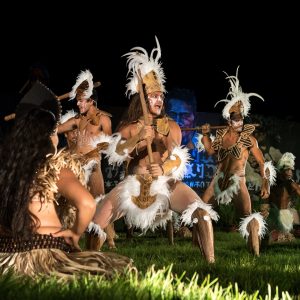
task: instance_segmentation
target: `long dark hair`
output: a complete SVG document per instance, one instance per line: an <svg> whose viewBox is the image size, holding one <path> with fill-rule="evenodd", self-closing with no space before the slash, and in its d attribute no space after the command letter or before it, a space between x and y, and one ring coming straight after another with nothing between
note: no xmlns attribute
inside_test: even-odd
<svg viewBox="0 0 300 300"><path fill-rule="evenodd" d="M55 152L50 136L56 128L56 120L54 115L50 112L46 110L38 108L34 108L24 115L16 119L14 126L2 146L0 154L0 161L1 165L0 174L0 225L10 232L14 236L20 236L24 237L29 236L36 224L37 220L30 213L28 207L30 196L30 190L34 184L34 180L38 170L43 166L46 161L46 154Z"/></svg>
<svg viewBox="0 0 300 300"><path fill-rule="evenodd" d="M127 111L125 111L119 124L116 129L117 130L118 130L128 125L133 122L138 120L143 114L142 107L140 101L140 97L139 93L135 93L131 98L129 106ZM147 107L149 108L149 102L146 96L146 93L144 93ZM165 111L164 106L161 112L161 116L165 116Z"/></svg>

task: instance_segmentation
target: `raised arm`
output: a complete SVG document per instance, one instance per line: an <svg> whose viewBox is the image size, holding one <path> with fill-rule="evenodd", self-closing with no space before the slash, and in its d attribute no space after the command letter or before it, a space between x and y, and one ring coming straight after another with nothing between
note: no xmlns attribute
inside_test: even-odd
<svg viewBox="0 0 300 300"><path fill-rule="evenodd" d="M75 118L73 117L71 118L62 124L59 124L58 127L58 134L70 131L71 130L72 130L78 126L78 125Z"/></svg>
<svg viewBox="0 0 300 300"><path fill-rule="evenodd" d="M203 143L204 148L208 155L212 155L215 154L215 150L212 147L212 141L210 137L210 124L203 124L201 128L203 137L201 139L202 145Z"/></svg>

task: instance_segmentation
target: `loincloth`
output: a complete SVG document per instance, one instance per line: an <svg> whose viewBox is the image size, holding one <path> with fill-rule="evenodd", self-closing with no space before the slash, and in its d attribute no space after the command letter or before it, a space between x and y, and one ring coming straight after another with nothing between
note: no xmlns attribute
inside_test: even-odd
<svg viewBox="0 0 300 300"><path fill-rule="evenodd" d="M119 205L120 209L125 216L128 225L138 227L144 232L149 229L155 230L154 229L159 226L165 226L167 221L172 218L172 213L169 208L169 199L171 191L170 178L166 176L160 176L156 179L150 178L150 175L128 175L125 179L119 186Z"/></svg>
<svg viewBox="0 0 300 300"><path fill-rule="evenodd" d="M240 178L244 176L235 174L231 175L226 178L224 178L224 173L222 172L217 172L213 180L214 191L215 197L219 204L226 204L230 203L234 195L235 195L239 192L240 188ZM221 181L221 185L220 187L220 183Z"/></svg>

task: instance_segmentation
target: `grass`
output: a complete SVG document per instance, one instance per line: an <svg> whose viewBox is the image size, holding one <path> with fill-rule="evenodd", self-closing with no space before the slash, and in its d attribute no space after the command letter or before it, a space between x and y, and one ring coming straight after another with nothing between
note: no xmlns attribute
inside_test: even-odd
<svg viewBox="0 0 300 300"><path fill-rule="evenodd" d="M133 273L108 281L99 276L85 276L73 280L67 283L58 281L54 278L42 278L37 281L32 281L28 279L17 279L12 276L1 276L0 281L0 294L2 299L111 299L248 299L287 299L296 298L300 293L300 240L288 245L274 245L262 249L261 257L254 257L247 252L245 241L236 233L215 232L216 263L212 265L207 264L201 256L198 248L193 246L190 239L175 238L175 246L169 246L167 240L159 234L151 234L141 237L134 237L131 241L127 241L123 235L116 241L118 253L132 257L139 272L138 274ZM108 251L104 246L103 251Z"/></svg>
<svg viewBox="0 0 300 300"><path fill-rule="evenodd" d="M191 278L196 271L199 276L199 284L209 274L212 279L217 279L221 286L227 286L232 283L238 283L239 288L249 293L253 293L258 289L265 295L268 291L268 283L273 287L278 286L279 292L284 291L288 291L295 295L300 294L300 240L298 239L295 243L286 245L273 245L262 249L261 257L254 257L248 251L245 242L238 233L233 233L215 232L215 249L216 263L212 265L206 263L201 256L198 248L192 245L190 239L175 239L175 245L171 247L167 243L167 239L163 238L158 238L154 235L134 239L130 247L125 239L118 240L118 252L133 258L138 269L144 272L147 270L148 266L154 264L156 269L160 269L173 263L173 272L179 276L184 270L185 274L184 278Z"/></svg>

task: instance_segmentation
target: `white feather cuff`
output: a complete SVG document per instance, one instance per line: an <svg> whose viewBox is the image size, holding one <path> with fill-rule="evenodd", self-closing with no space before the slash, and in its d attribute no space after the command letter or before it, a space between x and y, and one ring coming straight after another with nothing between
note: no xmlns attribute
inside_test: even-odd
<svg viewBox="0 0 300 300"><path fill-rule="evenodd" d="M70 119L76 116L77 114L74 110L70 110L68 111L63 115L61 117L60 123L62 124L69 120Z"/></svg>
<svg viewBox="0 0 300 300"><path fill-rule="evenodd" d="M191 158L189 152L188 154L188 149L187 147L179 146L175 146L169 158L171 160L176 160L176 156L178 156L181 161L179 166L174 168L169 176L174 179L177 180L182 180L184 176L187 171L187 165Z"/></svg>
<svg viewBox="0 0 300 300"><path fill-rule="evenodd" d="M100 225L97 224L93 222L90 222L86 231L89 233L97 235L98 237L105 241L106 239L106 234L100 226Z"/></svg>
<svg viewBox="0 0 300 300"><path fill-rule="evenodd" d="M99 143L109 143L109 144L113 142L113 137L109 135L107 135L103 133L97 137L91 139L91 142L88 144L90 145L94 148L96 148ZM103 150L99 151L105 153L105 151Z"/></svg>
<svg viewBox="0 0 300 300"><path fill-rule="evenodd" d="M93 160L88 161L88 163L87 163L83 166L85 181L86 185L88 183L92 172L94 168L99 162L97 160L93 159Z"/></svg>
<svg viewBox="0 0 300 300"><path fill-rule="evenodd" d="M197 133L196 136L196 143L195 145L199 153L200 152L201 152L205 150L204 144L202 142L203 134L199 133ZM215 137L214 135L210 134L210 136L209 136L212 142L214 141Z"/></svg>
<svg viewBox="0 0 300 300"><path fill-rule="evenodd" d="M130 156L128 152L128 148L123 150L124 154L123 155L119 155L116 151L117 146L119 143L123 143L126 141L122 141L121 138L122 138L120 133L116 133L111 136L111 138L110 143L107 149L103 151L108 159L109 164L114 165L120 166L123 162L127 160Z"/></svg>
<svg viewBox="0 0 300 300"><path fill-rule="evenodd" d="M251 220L255 218L258 222L259 223L259 227L258 234L261 239L266 233L267 232L266 223L266 222L261 214L259 212L257 213L253 213L250 215L242 219L239 226L239 231L242 236L247 240L249 236L249 233L247 229L247 226Z"/></svg>
<svg viewBox="0 0 300 300"><path fill-rule="evenodd" d="M105 198L105 194L102 194L98 196L95 198L95 201L97 205Z"/></svg>
<svg viewBox="0 0 300 300"><path fill-rule="evenodd" d="M181 223L185 225L185 226L190 225L197 222L196 220L192 220L192 215L197 208L199 208L205 210L209 215L212 220L217 221L218 221L219 217L218 213L217 212L213 210L212 206L209 204L204 203L201 199L197 199L196 201L191 204L190 204L186 210L184 210L181 216Z"/></svg>
<svg viewBox="0 0 300 300"><path fill-rule="evenodd" d="M269 182L270 186L271 186L275 185L276 181L276 172L275 168L272 163L272 161L269 161L264 163L264 171L265 175ZM269 175L267 177L266 174L267 174L266 171L268 171Z"/></svg>

